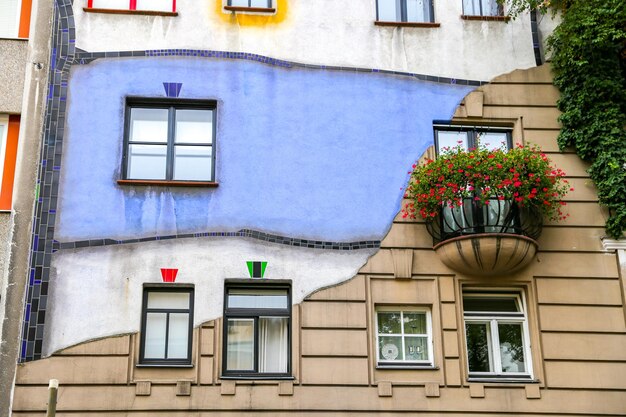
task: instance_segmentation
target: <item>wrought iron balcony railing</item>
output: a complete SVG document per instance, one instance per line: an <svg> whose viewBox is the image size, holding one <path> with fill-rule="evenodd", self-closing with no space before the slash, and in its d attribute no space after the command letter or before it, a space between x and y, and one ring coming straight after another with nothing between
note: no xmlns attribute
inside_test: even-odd
<svg viewBox="0 0 626 417"><path fill-rule="evenodd" d="M455 208L443 207L438 216L426 224L428 232L433 236L436 244L460 236L492 233L517 235L526 236L533 239L537 239L541 233L543 222L542 214L533 206L520 207L510 200L500 200L494 196L487 205L470 197L464 199L463 205Z"/></svg>

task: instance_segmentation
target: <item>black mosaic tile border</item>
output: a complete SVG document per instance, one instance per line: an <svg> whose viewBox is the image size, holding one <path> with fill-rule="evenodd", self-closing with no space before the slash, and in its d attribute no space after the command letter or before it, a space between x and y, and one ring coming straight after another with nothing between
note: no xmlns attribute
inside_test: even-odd
<svg viewBox="0 0 626 417"><path fill-rule="evenodd" d="M72 7L72 0L54 0L54 10L50 66L48 76L48 93L46 100L43 139L37 184L35 213L33 221L33 234L31 242L30 267L27 283L19 361L23 362L41 358L49 284L51 259L52 255L62 151L65 126L66 101L69 69L74 60L75 49L74 45L75 29Z"/></svg>
<svg viewBox="0 0 626 417"><path fill-rule="evenodd" d="M74 64L83 65L98 59L109 58L136 57L168 57L173 56L207 58L248 60L279 67L288 68L302 68L332 71L341 71L355 73L370 73L401 76L409 77L422 81L432 82L450 85L479 86L489 83L485 81L459 79L406 72L367 68L322 65L306 64L273 58L261 55L243 52L235 52L208 50L184 49L166 49L135 51L88 52L79 49L76 54Z"/></svg>
<svg viewBox="0 0 626 417"><path fill-rule="evenodd" d="M210 237L240 237L251 238L267 242L286 245L316 249L337 250L354 250L374 248L380 248L381 241L376 240L349 242L342 242L324 241L293 238L277 235L269 234L262 232L249 229L243 229L236 232L204 232L183 234L156 236L142 238L121 240L107 239L98 239L68 242L61 242L54 240L52 243L52 254L60 250L116 245L119 245L162 240L191 238Z"/></svg>

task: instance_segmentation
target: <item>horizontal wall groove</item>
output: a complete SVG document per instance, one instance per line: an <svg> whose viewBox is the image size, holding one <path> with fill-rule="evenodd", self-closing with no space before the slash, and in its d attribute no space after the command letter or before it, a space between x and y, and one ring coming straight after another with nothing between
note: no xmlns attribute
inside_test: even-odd
<svg viewBox="0 0 626 417"><path fill-rule="evenodd" d="M368 359L367 355L345 354L302 354L301 357L304 358L319 358L324 359L343 358Z"/></svg>
<svg viewBox="0 0 626 417"><path fill-rule="evenodd" d="M331 327L309 326L300 326L301 331L302 330L323 330L352 331L366 331L368 327L337 327L335 326Z"/></svg>
<svg viewBox="0 0 626 417"><path fill-rule="evenodd" d="M489 104L484 104L483 107L500 108L518 108L522 107L527 108L550 108L557 109L556 105L526 104L507 104L487 103Z"/></svg>
<svg viewBox="0 0 626 417"><path fill-rule="evenodd" d="M333 298L333 299L328 298L326 299L317 298L311 299L307 298L302 301L302 304L309 303L350 303L357 304L364 303L367 301L364 299L344 299L336 298L338 299Z"/></svg>

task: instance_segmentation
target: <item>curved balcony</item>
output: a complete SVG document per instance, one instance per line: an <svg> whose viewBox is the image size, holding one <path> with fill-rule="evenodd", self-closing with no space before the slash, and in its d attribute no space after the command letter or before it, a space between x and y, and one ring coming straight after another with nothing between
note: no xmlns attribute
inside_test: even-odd
<svg viewBox="0 0 626 417"><path fill-rule="evenodd" d="M444 264L457 271L470 275L493 276L507 274L521 269L529 264L535 256L538 246L535 240L542 232L542 214L534 207L519 207L511 201L493 198L487 206L467 197L463 205L455 208L443 207L439 215L427 224L427 230L433 236L435 243L434 249Z"/></svg>

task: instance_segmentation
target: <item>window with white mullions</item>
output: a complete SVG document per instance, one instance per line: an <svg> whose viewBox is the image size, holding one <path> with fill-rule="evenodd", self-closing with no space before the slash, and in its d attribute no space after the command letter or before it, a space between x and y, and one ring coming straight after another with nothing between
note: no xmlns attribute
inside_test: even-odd
<svg viewBox="0 0 626 417"><path fill-rule="evenodd" d="M377 0L377 20L385 22L434 22L433 13L433 6L431 0Z"/></svg>
<svg viewBox="0 0 626 417"><path fill-rule="evenodd" d="M432 336L430 311L426 309L418 309L391 307L379 307L376 311L377 345L377 361L379 366L427 366L432 365Z"/></svg>
<svg viewBox="0 0 626 417"><path fill-rule="evenodd" d="M470 16L504 16L504 11L502 4L498 4L497 0L463 0L463 14Z"/></svg>
<svg viewBox="0 0 626 417"><path fill-rule="evenodd" d="M191 340L193 317L193 289L189 288L176 289L172 288L144 288L140 357L140 364L183 365L191 365Z"/></svg>
<svg viewBox="0 0 626 417"><path fill-rule="evenodd" d="M514 378L529 379L532 375L532 370L527 320L522 293L502 293L498 292L486 293L464 291L463 301L468 369L470 378Z"/></svg>
<svg viewBox="0 0 626 417"><path fill-rule="evenodd" d="M256 286L257 285L227 285L225 297L224 328L224 351L223 376L252 377L284 377L290 375L290 326L291 312L290 289L288 285L269 284Z"/></svg>
<svg viewBox="0 0 626 417"><path fill-rule="evenodd" d="M129 101L127 108L127 124L123 171L124 179L133 180L200 181L214 181L215 104L211 102L194 102L176 101L170 102L149 100L151 101Z"/></svg>

